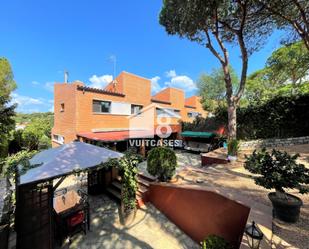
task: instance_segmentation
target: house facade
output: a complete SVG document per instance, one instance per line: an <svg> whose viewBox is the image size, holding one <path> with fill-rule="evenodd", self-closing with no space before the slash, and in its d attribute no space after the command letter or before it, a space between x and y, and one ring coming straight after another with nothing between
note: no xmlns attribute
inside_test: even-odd
<svg viewBox="0 0 309 249"><path fill-rule="evenodd" d="M121 72L117 78L103 89L92 88L85 85L84 83L77 81L70 83L55 83L54 88L54 126L52 130L52 143L53 147L76 140L88 142L95 144L103 143L121 150L125 147L125 144L135 133L137 138L143 138L142 132L138 132L136 128L132 127L132 121L131 117L138 114L151 107L155 111L154 120L163 113L173 113L167 120L168 124L171 128L173 137L177 136L182 131L178 121L193 121L195 117L199 115L205 117L207 116L207 112L203 110L199 96L193 96L189 98L185 98L185 94L183 90L172 88L167 88L158 93L153 96L151 94L151 80L126 72ZM161 125L154 121L154 130L155 136L157 131L156 126ZM132 133L132 129L136 129L136 131Z"/></svg>

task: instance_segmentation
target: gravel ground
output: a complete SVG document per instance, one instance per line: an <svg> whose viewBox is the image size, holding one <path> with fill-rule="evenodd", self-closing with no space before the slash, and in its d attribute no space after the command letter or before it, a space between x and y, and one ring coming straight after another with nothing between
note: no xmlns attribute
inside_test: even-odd
<svg viewBox="0 0 309 249"><path fill-rule="evenodd" d="M255 184L250 173L243 168L244 154L249 154L253 151L247 150L241 154L238 163L226 165L215 165L217 166L207 168L206 172L190 171L186 172L180 183L189 184L196 184L196 180L200 180L204 182L200 184L202 185L218 187L223 187L231 189L232 192L241 190L242 195L253 200L268 206L272 206L267 196L270 191L256 185ZM288 192L301 198L304 204L301 210L300 220L294 224L285 223L276 219L273 220L273 230L274 234L283 239L295 248L305 249L309 249L309 194L305 195L300 195L294 189ZM187 153L177 153L178 162L182 169L186 165L196 168L203 168L200 164L200 156L198 155ZM304 164L309 168L309 145L297 145L283 148L279 148L293 154L296 153L300 153L299 162Z"/></svg>

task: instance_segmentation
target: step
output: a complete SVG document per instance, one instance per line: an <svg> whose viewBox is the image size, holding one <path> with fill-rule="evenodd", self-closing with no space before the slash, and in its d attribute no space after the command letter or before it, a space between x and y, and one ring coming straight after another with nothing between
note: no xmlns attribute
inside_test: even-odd
<svg viewBox="0 0 309 249"><path fill-rule="evenodd" d="M120 190L122 189L122 184L121 183L117 181L113 181L112 184L113 186Z"/></svg>
<svg viewBox="0 0 309 249"><path fill-rule="evenodd" d="M147 181L152 182L157 180L157 178L149 175L143 174L145 173L140 172L139 174L138 172L138 177L139 177Z"/></svg>
<svg viewBox="0 0 309 249"><path fill-rule="evenodd" d="M147 192L148 190L149 189L141 186L139 186L137 191L143 194Z"/></svg>
<svg viewBox="0 0 309 249"><path fill-rule="evenodd" d="M105 189L107 190L106 191L115 197L119 200L121 200L121 193L113 188L109 187Z"/></svg>
<svg viewBox="0 0 309 249"><path fill-rule="evenodd" d="M140 177L139 178L138 176L137 181L140 185L146 186L144 187L149 187L150 184L148 183L150 182Z"/></svg>

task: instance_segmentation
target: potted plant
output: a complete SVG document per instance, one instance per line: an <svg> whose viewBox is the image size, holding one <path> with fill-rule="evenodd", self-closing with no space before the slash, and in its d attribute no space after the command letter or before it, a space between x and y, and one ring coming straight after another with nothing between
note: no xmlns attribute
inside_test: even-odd
<svg viewBox="0 0 309 249"><path fill-rule="evenodd" d="M237 160L237 156L239 149L239 141L236 139L229 139L228 142L227 146L228 148L228 160L231 162L233 162Z"/></svg>
<svg viewBox="0 0 309 249"><path fill-rule="evenodd" d="M201 248L204 249L232 249L231 245L223 238L219 236L215 235L208 235L201 243Z"/></svg>
<svg viewBox="0 0 309 249"><path fill-rule="evenodd" d="M301 199L293 195L285 193L285 189L298 189L301 194L308 193L308 187L304 186L309 183L309 170L302 164L298 164L296 161L300 154L290 155L286 152L282 152L277 150L272 150L272 152L267 152L265 148L264 148L259 152L254 151L252 155L248 157L246 157L245 168L252 173L260 176L254 177L256 184L264 187L267 189L275 189L275 192L268 193L268 196L272 203L275 217L287 222L295 222L299 219L300 208L302 205Z"/></svg>
<svg viewBox="0 0 309 249"><path fill-rule="evenodd" d="M167 147L156 147L151 150L148 155L147 160L147 170L151 175L156 176L158 177L159 181L166 182L166 181L170 181L175 173L175 172L177 165L177 159L174 151L171 149Z"/></svg>

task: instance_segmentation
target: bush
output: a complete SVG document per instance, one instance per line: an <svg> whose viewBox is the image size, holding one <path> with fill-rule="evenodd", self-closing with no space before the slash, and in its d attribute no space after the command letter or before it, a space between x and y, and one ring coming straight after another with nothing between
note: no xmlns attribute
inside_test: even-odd
<svg viewBox="0 0 309 249"><path fill-rule="evenodd" d="M304 185L309 184L309 170L304 165L296 163L296 159L298 158L298 154L291 156L287 152L283 152L273 149L271 153L267 152L264 147L261 152L254 151L252 155L248 157L246 157L245 168L254 174L259 174L254 178L256 184L264 187L267 189L275 189L279 197L286 194L284 189L298 189L301 194L308 192L308 188Z"/></svg>
<svg viewBox="0 0 309 249"><path fill-rule="evenodd" d="M160 181L164 182L171 179L175 172L177 164L177 159L174 151L169 148L165 147L156 147L151 150L148 155L147 162L147 170L151 175L156 176L157 176Z"/></svg>
<svg viewBox="0 0 309 249"><path fill-rule="evenodd" d="M235 139L230 139L232 140L228 140L228 155L233 156L237 156L239 148L239 141Z"/></svg>
<svg viewBox="0 0 309 249"><path fill-rule="evenodd" d="M201 241L202 247L202 249L230 249L232 248L227 241L223 238L216 235L209 235L202 243Z"/></svg>

